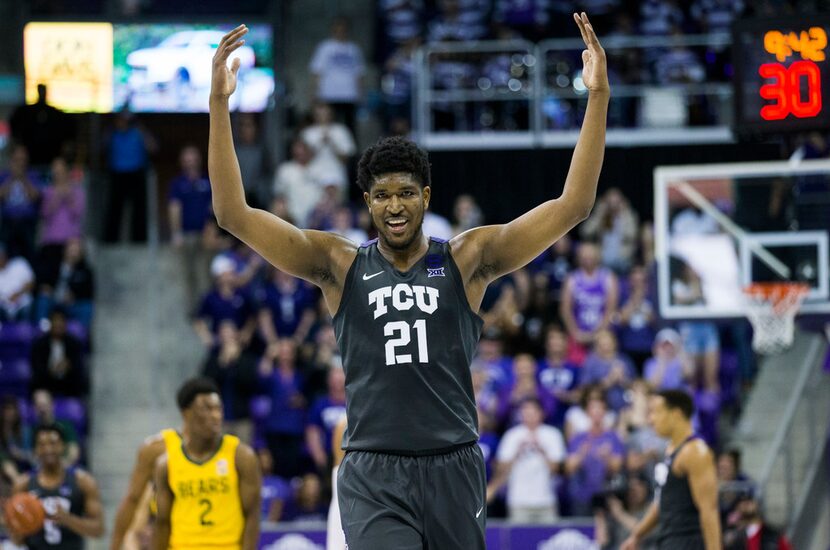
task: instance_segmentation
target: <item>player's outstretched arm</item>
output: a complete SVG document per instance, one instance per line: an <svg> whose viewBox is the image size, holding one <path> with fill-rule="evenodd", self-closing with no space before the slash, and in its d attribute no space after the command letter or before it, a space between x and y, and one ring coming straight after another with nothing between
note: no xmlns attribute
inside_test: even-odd
<svg viewBox="0 0 830 550"><path fill-rule="evenodd" d="M171 515L174 496L170 488L168 480L168 472L167 455L162 455L157 461L154 468L154 481L156 489L157 514L154 528L152 548L155 550L168 550L171 531Z"/></svg>
<svg viewBox="0 0 830 550"><path fill-rule="evenodd" d="M213 60L210 106L210 123L208 165L215 214L219 225L250 246L278 269L321 286L342 283L357 249L355 244L340 236L325 232L301 230L269 212L249 207L246 202L238 162L233 145L228 101L236 86L240 59L234 59L231 68L226 67L229 56L244 43L242 39L248 29L241 25L222 38Z"/></svg>
<svg viewBox="0 0 830 550"><path fill-rule="evenodd" d="M142 444L137 453L136 461L130 479L127 491L120 504L116 514L113 530L109 546L110 550L120 550L123 544L126 532L131 524L146 487L152 481L156 459L164 452L164 443L160 436L153 436Z"/></svg>
<svg viewBox="0 0 830 550"><path fill-rule="evenodd" d="M241 444L237 447L236 460L239 479L239 492L245 524L242 537L241 550L253 550L257 548L260 532L260 520L262 476L256 454L248 445Z"/></svg>
<svg viewBox="0 0 830 550"><path fill-rule="evenodd" d="M701 441L696 441L688 446L688 450L684 453L683 468L686 472L693 500L698 510L706 550L722 550L722 541L718 498L718 483L715 462L711 450Z"/></svg>
<svg viewBox="0 0 830 550"><path fill-rule="evenodd" d="M587 48L582 53L583 65L583 80L589 91L588 106L562 194L559 198L547 201L507 224L475 228L455 238L453 244L453 250L459 249L459 266L467 279L479 276L489 281L524 266L588 216L594 204L598 180L604 156L607 109L610 96L605 53L584 11L581 15L573 14Z"/></svg>

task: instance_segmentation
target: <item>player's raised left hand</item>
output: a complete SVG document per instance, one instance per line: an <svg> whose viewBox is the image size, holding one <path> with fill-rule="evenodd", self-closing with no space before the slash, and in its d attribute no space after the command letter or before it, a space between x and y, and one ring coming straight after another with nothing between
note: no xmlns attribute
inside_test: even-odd
<svg viewBox="0 0 830 550"><path fill-rule="evenodd" d="M578 26L587 49L582 52L583 68L582 79L590 93L599 93L610 94L610 88L607 71L606 55L585 12L573 15Z"/></svg>
<svg viewBox="0 0 830 550"><path fill-rule="evenodd" d="M235 57L230 68L227 65L227 61L231 53L243 45L245 41L241 38L249 31L244 24L239 26L223 36L215 53L213 58L211 92L211 97L223 98L227 98L235 91L237 83L237 75L240 65L240 59Z"/></svg>

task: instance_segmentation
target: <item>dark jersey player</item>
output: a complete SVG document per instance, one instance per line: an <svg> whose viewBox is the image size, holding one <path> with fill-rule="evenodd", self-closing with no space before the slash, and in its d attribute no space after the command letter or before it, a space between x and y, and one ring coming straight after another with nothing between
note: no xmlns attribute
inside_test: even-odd
<svg viewBox="0 0 830 550"><path fill-rule="evenodd" d="M670 441L664 460L655 467L655 478L657 489L654 501L647 513L623 544L620 550L636 550L641 539L658 525L658 549L663 550L718 550L722 548L720 519L718 505L718 487L715 463L713 454L704 441L695 435L691 422L693 411L693 401L687 393L677 390L664 390L651 397L649 411L650 421L658 435Z"/></svg>
<svg viewBox="0 0 830 550"><path fill-rule="evenodd" d="M427 154L410 142L396 137L380 141L362 154L357 181L380 238L360 246L336 234L300 229L267 212L247 206L231 135L228 99L235 89L239 60L228 61L247 30L243 25L224 36L214 58L210 107L209 168L215 214L221 226L252 247L278 269L320 286L332 317L345 368L348 425L343 444L347 452L338 473L338 493L343 526L349 550L440 548L444 549L484 549L485 472L483 459L477 444L477 420L469 365L483 324L477 313L488 283L527 264L587 216L593 206L604 153L607 108L610 94L605 55L586 15L573 15L585 42L583 79L590 93L585 118L562 195L544 203L507 224L474 228L446 242L423 235L422 223L432 192Z"/></svg>
<svg viewBox="0 0 830 550"><path fill-rule="evenodd" d="M43 529L22 541L12 533L12 539L16 542L23 542L28 550L82 550L85 546L84 539L88 537L100 537L104 532L103 511L97 484L90 474L76 467L66 468L62 462L66 448L65 436L59 427L54 425L41 425L35 430L34 449L38 465L35 472L25 476L16 484L14 492L32 492L41 502L46 513Z"/></svg>

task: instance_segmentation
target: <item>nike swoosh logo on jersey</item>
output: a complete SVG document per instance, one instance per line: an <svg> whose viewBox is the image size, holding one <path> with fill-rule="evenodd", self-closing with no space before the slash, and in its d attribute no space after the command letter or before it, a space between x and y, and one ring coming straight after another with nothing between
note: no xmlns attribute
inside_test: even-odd
<svg viewBox="0 0 830 550"><path fill-rule="evenodd" d="M478 512L476 514L476 518L478 518L481 514L483 510L483 506L482 508L480 508Z"/></svg>
<svg viewBox="0 0 830 550"><path fill-rule="evenodd" d="M374 274L370 275L369 275L365 273L363 275L363 280L366 281L371 279L383 273L383 271L381 271Z"/></svg>

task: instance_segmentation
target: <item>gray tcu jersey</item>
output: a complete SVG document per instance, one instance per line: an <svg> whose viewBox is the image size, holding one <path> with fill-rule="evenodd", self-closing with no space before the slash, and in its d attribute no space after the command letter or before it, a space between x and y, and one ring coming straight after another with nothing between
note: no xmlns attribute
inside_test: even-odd
<svg viewBox="0 0 830 550"><path fill-rule="evenodd" d="M470 309L459 272L446 241L430 238L428 251L407 273L399 272L379 253L376 239L362 245L347 275L341 304L334 318L334 328L343 359L346 378L347 426L342 446L348 450L365 450L414 455L435 453L478 440L477 417L470 371L470 365L484 321Z"/></svg>

